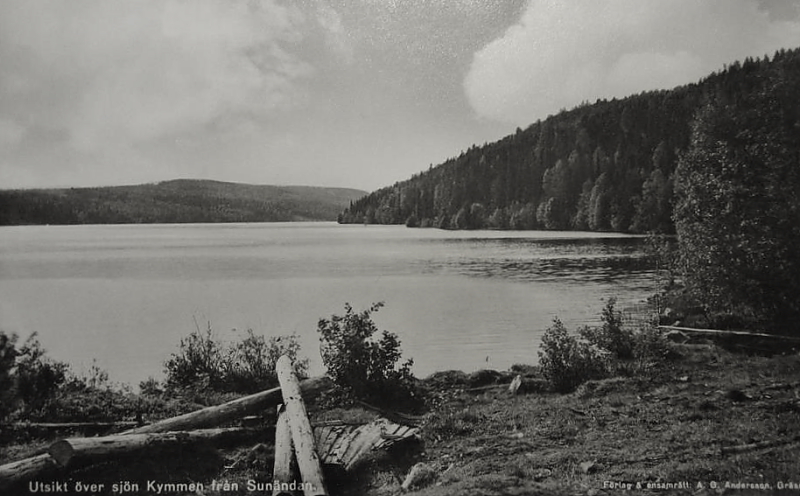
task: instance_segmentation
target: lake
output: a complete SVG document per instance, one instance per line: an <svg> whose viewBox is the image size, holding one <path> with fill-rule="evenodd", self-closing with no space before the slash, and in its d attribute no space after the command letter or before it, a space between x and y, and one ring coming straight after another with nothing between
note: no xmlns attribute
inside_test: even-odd
<svg viewBox="0 0 800 496"><path fill-rule="evenodd" d="M415 358L414 372L420 377L446 368L472 371L483 368L506 369L516 363L536 363L539 337L557 315L572 331L579 325L596 323L607 298L617 297L621 308L641 302L656 290L653 272L643 255L643 238L605 233L562 232L452 231L385 226L340 225L333 223L274 223L268 224L100 225L80 226L0 226L0 330L26 337L34 331L51 358L69 362L76 373L87 373L94 362L109 372L111 380L135 385L149 377L163 378L163 363L177 348L181 338L209 324L221 339L238 339L247 328L268 336L297 333L313 373L323 373L316 327L319 318L344 313L345 301L359 311L380 300L386 305L373 316L378 326L400 336L404 358Z"/></svg>

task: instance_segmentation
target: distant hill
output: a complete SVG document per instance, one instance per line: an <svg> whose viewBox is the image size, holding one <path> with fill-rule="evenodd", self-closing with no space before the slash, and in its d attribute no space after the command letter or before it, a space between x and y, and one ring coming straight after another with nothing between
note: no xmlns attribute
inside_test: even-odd
<svg viewBox="0 0 800 496"><path fill-rule="evenodd" d="M96 224L159 223L320 221L332 221L354 199L364 196L367 192L354 189L296 186L253 185L206 180L186 180L182 179L142 185L107 187L44 189L0 190L0 225L47 224Z"/></svg>
<svg viewBox="0 0 800 496"><path fill-rule="evenodd" d="M698 112L710 103L732 105L749 95L772 91L777 83L800 79L800 49L782 50L772 56L735 62L698 82L669 90L645 92L622 99L600 100L593 104L587 103L536 122L496 142L475 146L457 156L401 182L380 189L354 202L338 219L343 223L373 223L457 229L535 229L649 232L674 233L672 217L676 164L689 145L692 125ZM793 105L800 109L799 94Z"/></svg>

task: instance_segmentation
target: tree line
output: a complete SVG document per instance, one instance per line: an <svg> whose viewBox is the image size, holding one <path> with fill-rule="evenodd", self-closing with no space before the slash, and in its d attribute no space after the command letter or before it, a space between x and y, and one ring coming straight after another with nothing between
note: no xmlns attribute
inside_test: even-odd
<svg viewBox="0 0 800 496"><path fill-rule="evenodd" d="M158 183L128 186L83 188L12 190L0 190L0 225L41 224L112 224L143 223L258 222L313 220L334 220L349 201L362 195L363 191L339 188L261 186L202 180L175 180Z"/></svg>
<svg viewBox="0 0 800 496"><path fill-rule="evenodd" d="M673 211L675 200L676 167L680 158L690 146L693 122L699 110L709 103L723 97L736 101L761 90L764 80L782 70L795 70L800 63L800 51L796 50L778 50L772 57L750 58L734 63L696 83L669 90L645 92L622 99L601 100L550 116L495 142L473 147L439 165L353 201L338 217L339 223L404 224L413 227L435 227L447 229L537 229L675 233Z"/></svg>
<svg viewBox="0 0 800 496"><path fill-rule="evenodd" d="M800 335L797 323L800 318L800 139L800 50L780 54L771 64L765 61L742 68L747 73L717 88L713 95L696 113L692 123L689 146L679 159L675 173L675 206L673 214L677 233L680 274L688 290L703 306L712 325L759 328L787 334Z"/></svg>

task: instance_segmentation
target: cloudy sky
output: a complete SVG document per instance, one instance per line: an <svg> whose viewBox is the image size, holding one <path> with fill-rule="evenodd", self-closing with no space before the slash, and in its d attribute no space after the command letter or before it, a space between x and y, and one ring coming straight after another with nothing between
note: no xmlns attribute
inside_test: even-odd
<svg viewBox="0 0 800 496"><path fill-rule="evenodd" d="M353 187L370 190L399 181L455 155L472 145L492 141L559 110L579 103L693 82L733 60L800 46L800 0L158 0L1 0L0 5L0 188L133 184L179 178L204 178L263 184L300 184Z"/></svg>

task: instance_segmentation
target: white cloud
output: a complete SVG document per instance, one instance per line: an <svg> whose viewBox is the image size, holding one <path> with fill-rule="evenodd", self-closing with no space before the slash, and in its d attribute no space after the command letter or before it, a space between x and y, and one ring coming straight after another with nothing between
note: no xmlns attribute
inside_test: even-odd
<svg viewBox="0 0 800 496"><path fill-rule="evenodd" d="M589 2L566 2L559 0L532 0L519 22L475 54L470 70L464 81L465 92L473 108L480 116L520 124L525 124L585 101L593 102L597 98L623 97L639 91L672 87L697 80L727 63L744 57L770 54L779 48L791 48L800 45L800 23L796 15L785 19L760 9L758 0L593 0Z"/></svg>
<svg viewBox="0 0 800 496"><path fill-rule="evenodd" d="M282 45L298 40L298 27L305 21L299 12L270 1L246 2L219 0L173 0L153 2L109 2L105 0L75 0L55 2L32 2L28 0L4 0L0 6L0 116L10 120L24 121L26 126L65 133L73 148L88 153L135 147L146 142L203 128L235 114L266 116L298 98L298 81L313 72L310 66L287 52Z"/></svg>
<svg viewBox="0 0 800 496"><path fill-rule="evenodd" d="M341 15L335 9L327 5L321 4L317 6L316 15L317 21L324 31L327 44L331 51L337 55L344 63L351 64L354 62L354 48L347 32L344 27Z"/></svg>

